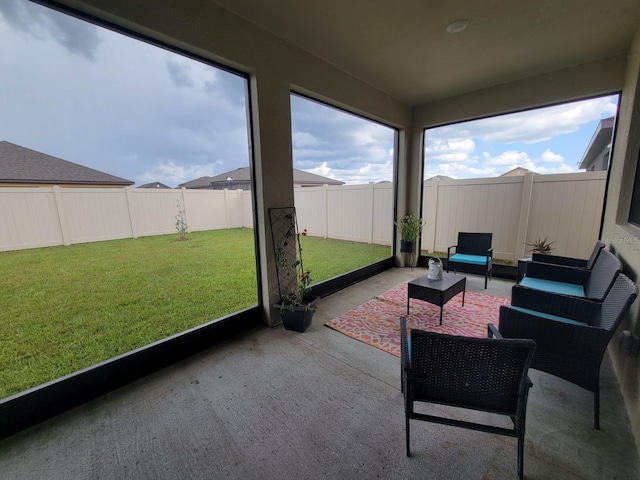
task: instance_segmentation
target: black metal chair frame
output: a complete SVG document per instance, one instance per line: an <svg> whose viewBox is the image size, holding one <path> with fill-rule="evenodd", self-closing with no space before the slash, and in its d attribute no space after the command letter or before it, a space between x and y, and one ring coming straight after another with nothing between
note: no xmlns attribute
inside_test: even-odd
<svg viewBox="0 0 640 480"><path fill-rule="evenodd" d="M410 457L410 420L419 420L465 428L517 438L517 467L519 479L523 478L524 443L528 392L532 384L527 374L536 347L534 341L527 339L502 339L495 326L489 324L487 336L497 338L479 338L455 336L413 329L407 333L405 316L400 318L402 390L404 394L405 405L406 453ZM414 402L433 403L509 416L513 423L513 429L414 412Z"/></svg>
<svg viewBox="0 0 640 480"><path fill-rule="evenodd" d="M485 263L483 267L485 278L485 283L484 288L487 288L488 279L492 277L493 252L492 243L492 233L463 232L459 232L457 244L448 247L447 252L447 273L453 267L455 273L459 265L479 265L473 264L469 264L462 262L450 261L451 251L454 248L456 253L481 256L485 257Z"/></svg>
<svg viewBox="0 0 640 480"><path fill-rule="evenodd" d="M530 313L523 312L507 306L500 306L499 331L506 338L529 338L534 340L537 345L531 368L546 372L593 392L594 398L594 429L600 429L600 371L603 358L610 340L638 294L638 287L622 273L618 273L613 285L602 303L520 287L512 289L512 305L534 311ZM536 312L545 313L586 323L587 326L561 322L540 316Z"/></svg>

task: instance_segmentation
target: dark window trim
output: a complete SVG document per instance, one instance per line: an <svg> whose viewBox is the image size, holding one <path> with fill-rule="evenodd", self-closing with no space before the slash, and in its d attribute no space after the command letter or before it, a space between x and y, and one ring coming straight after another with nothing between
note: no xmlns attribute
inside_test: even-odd
<svg viewBox="0 0 640 480"><path fill-rule="evenodd" d="M635 226L640 227L640 151L638 157L636 161L636 168L635 177L631 201L628 219L629 223Z"/></svg>

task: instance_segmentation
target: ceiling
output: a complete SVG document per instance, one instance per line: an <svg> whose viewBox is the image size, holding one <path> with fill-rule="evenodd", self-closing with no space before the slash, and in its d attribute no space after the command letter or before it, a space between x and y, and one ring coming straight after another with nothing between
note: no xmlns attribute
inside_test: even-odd
<svg viewBox="0 0 640 480"><path fill-rule="evenodd" d="M226 9L298 47L307 51L371 85L412 106L473 91L596 60L626 53L640 24L640 0L459 0L455 1L427 0L212 0ZM446 26L456 19L468 19L470 23L464 31L456 34L447 33Z"/></svg>

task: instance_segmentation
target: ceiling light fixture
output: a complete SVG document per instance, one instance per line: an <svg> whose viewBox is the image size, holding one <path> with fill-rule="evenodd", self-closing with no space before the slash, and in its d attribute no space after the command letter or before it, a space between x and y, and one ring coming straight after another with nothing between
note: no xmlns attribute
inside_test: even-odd
<svg viewBox="0 0 640 480"><path fill-rule="evenodd" d="M459 19L450 23L446 28L447 32L453 34L459 33L460 32L466 29L470 22L466 19Z"/></svg>

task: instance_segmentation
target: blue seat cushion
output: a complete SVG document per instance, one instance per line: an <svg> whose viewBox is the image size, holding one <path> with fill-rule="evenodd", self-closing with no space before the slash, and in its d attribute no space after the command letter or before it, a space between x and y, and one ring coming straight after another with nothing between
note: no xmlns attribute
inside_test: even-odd
<svg viewBox="0 0 640 480"><path fill-rule="evenodd" d="M471 264L480 265L485 265L487 262L487 257L480 255L474 255L457 253L450 256L449 259L450 262L454 262ZM489 257L488 261L491 261L491 257Z"/></svg>
<svg viewBox="0 0 640 480"><path fill-rule="evenodd" d="M574 296L585 298L584 286L580 285L543 279L532 277L528 277L526 276L521 280L520 285L531 288L559 294Z"/></svg>
<svg viewBox="0 0 640 480"><path fill-rule="evenodd" d="M529 314L560 322L574 325L585 326L589 326L589 324L585 322L582 322L567 318L545 313L519 307L512 305L508 307L520 312Z"/></svg>

